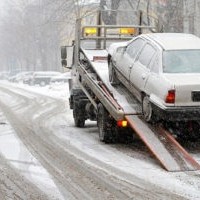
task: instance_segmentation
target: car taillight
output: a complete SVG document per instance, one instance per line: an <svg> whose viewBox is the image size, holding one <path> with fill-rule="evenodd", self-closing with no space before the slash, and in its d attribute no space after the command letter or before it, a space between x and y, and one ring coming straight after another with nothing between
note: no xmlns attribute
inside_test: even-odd
<svg viewBox="0 0 200 200"><path fill-rule="evenodd" d="M166 103L175 103L175 90L169 90L165 100Z"/></svg>
<svg viewBox="0 0 200 200"><path fill-rule="evenodd" d="M121 121L117 121L117 126L120 127L127 127L128 123L126 120L119 120Z"/></svg>

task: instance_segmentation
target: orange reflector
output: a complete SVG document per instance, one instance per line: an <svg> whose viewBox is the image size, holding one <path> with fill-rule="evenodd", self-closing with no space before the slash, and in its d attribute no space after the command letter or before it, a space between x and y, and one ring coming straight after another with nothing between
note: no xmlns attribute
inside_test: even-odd
<svg viewBox="0 0 200 200"><path fill-rule="evenodd" d="M97 28L91 28L93 27L89 28L84 28L84 31L85 35L95 35L97 32Z"/></svg>
<svg viewBox="0 0 200 200"><path fill-rule="evenodd" d="M136 29L132 28L120 28L120 34L125 35L132 35L136 33Z"/></svg>
<svg viewBox="0 0 200 200"><path fill-rule="evenodd" d="M126 120L119 120L121 121L117 121L117 126L120 127L127 127L128 123Z"/></svg>
<svg viewBox="0 0 200 200"><path fill-rule="evenodd" d="M107 61L107 56L93 56L93 62L97 62L100 61L98 62L103 61Z"/></svg>
<svg viewBox="0 0 200 200"><path fill-rule="evenodd" d="M165 100L166 103L175 103L175 90L169 90Z"/></svg>

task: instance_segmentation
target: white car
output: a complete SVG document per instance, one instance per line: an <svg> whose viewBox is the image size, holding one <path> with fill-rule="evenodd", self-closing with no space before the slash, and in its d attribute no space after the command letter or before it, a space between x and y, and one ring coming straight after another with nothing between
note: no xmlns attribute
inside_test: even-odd
<svg viewBox="0 0 200 200"><path fill-rule="evenodd" d="M52 71L37 71L35 72L34 72L32 77L31 84L35 85L39 84L40 86L44 86L50 83L51 79L51 78L62 74L60 72Z"/></svg>
<svg viewBox="0 0 200 200"><path fill-rule="evenodd" d="M52 77L50 81L50 83L64 83L68 82L69 79L71 79L71 72L64 72L66 73L61 73L60 75Z"/></svg>
<svg viewBox="0 0 200 200"><path fill-rule="evenodd" d="M179 121L200 120L200 38L197 37L191 34L177 33L152 33L150 34L143 34L136 37L126 43L115 43L110 46L108 50L109 79L112 84L117 84L120 82L128 88L141 103L143 111L144 118L148 121L163 119L167 121Z"/></svg>

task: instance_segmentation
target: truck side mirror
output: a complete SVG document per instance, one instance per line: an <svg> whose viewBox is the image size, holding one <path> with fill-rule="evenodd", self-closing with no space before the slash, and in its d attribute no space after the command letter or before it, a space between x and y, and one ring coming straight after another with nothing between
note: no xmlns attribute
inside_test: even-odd
<svg viewBox="0 0 200 200"><path fill-rule="evenodd" d="M66 59L62 59L61 61L62 67L65 67L66 69L67 65L67 60Z"/></svg>
<svg viewBox="0 0 200 200"><path fill-rule="evenodd" d="M61 59L62 68L63 67L67 68L67 47L66 46L62 46L61 49L61 57L62 61Z"/></svg>
<svg viewBox="0 0 200 200"><path fill-rule="evenodd" d="M67 47L66 46L62 46L61 49L61 59L63 60L67 59Z"/></svg>
<svg viewBox="0 0 200 200"><path fill-rule="evenodd" d="M73 44L69 46L61 46L61 62L62 66L66 68L71 69L74 61L74 56L73 58L74 52L74 44Z"/></svg>

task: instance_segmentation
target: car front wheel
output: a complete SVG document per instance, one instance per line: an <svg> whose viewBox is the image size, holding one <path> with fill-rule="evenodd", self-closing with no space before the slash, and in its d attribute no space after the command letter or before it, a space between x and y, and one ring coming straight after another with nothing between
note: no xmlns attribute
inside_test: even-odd
<svg viewBox="0 0 200 200"><path fill-rule="evenodd" d="M42 81L38 84L43 87L44 86L46 85L46 82L44 81Z"/></svg>
<svg viewBox="0 0 200 200"><path fill-rule="evenodd" d="M108 68L109 68L109 80L112 85L116 85L119 84L119 81L116 75L116 74L112 60L110 60Z"/></svg>

